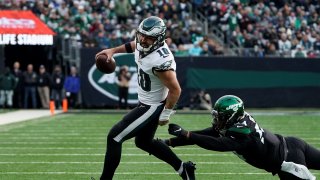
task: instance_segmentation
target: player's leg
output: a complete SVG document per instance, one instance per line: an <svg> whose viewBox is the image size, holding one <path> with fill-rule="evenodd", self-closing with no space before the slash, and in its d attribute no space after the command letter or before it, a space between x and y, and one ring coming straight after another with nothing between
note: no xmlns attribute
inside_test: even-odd
<svg viewBox="0 0 320 180"><path fill-rule="evenodd" d="M320 150L308 144L306 144L305 155L307 166L308 168L313 169L320 170Z"/></svg>
<svg viewBox="0 0 320 180"><path fill-rule="evenodd" d="M101 178L99 179L107 180L112 179L114 173L120 162L121 156L122 146L122 142L135 136L136 136L137 132L139 132L140 126L143 126L143 121L140 121L141 117L145 114L147 109L140 108L140 106L138 106L131 111L126 115L124 116L122 120L115 124L109 132L107 138L107 149L105 157L104 166Z"/></svg>
<svg viewBox="0 0 320 180"><path fill-rule="evenodd" d="M293 179L311 179L314 177L310 171L309 171L307 163L307 156L304 156L308 153L306 151L309 147L306 142L300 139L293 137L287 137L285 138L288 150L287 158L286 158L284 163L282 165L281 172L277 174L279 174L280 179L284 180Z"/></svg>
<svg viewBox="0 0 320 180"><path fill-rule="evenodd" d="M155 133L158 126L158 122L159 116L163 108L163 106L159 106L154 112L151 116L145 118L148 118L148 122L149 123L144 126L136 137L135 140L136 146L145 151L153 155L163 161L169 164L185 179L194 179L194 172L195 168L193 163L191 162L183 163L177 156L163 141L155 139L154 138ZM188 173L188 178L183 176L187 176Z"/></svg>
<svg viewBox="0 0 320 180"><path fill-rule="evenodd" d="M166 145L174 147L178 146L193 145L195 144L195 143L188 139L181 137L175 137L168 139L164 140L165 144L168 144ZM198 134L210 136L216 137L217 135L211 127L208 128L202 130L192 131L190 131L194 134Z"/></svg>
<svg viewBox="0 0 320 180"><path fill-rule="evenodd" d="M302 179L296 176L295 176L292 174L285 172L282 171L278 173L278 175L280 179L281 180L302 180Z"/></svg>

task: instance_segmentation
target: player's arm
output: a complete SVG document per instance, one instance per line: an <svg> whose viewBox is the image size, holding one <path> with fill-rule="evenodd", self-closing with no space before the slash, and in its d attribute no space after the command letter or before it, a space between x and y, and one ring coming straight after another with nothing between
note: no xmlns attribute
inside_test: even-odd
<svg viewBox="0 0 320 180"><path fill-rule="evenodd" d="M108 57L107 61L109 61L114 54L119 53L130 53L134 52L135 46L135 41L132 41L125 44L121 45L120 46L108 49L105 49L97 53L95 57L98 58L96 57L102 54L106 55Z"/></svg>
<svg viewBox="0 0 320 180"><path fill-rule="evenodd" d="M176 76L176 72L172 70L168 70L166 71L155 71L155 73L163 84L169 89L168 95L166 101L165 108L160 117L159 125L164 125L168 123L169 121L170 115L174 112L173 109L179 98L181 93L181 88L178 81Z"/></svg>
<svg viewBox="0 0 320 180"><path fill-rule="evenodd" d="M175 147L180 146L192 145L196 144L191 140L183 137L173 137L173 138L162 140L169 146ZM219 134L211 127L207 128L201 130L191 131L189 132L193 134L197 134L204 135L214 137L219 137Z"/></svg>
<svg viewBox="0 0 320 180"><path fill-rule="evenodd" d="M214 137L210 135L208 135L200 134L185 130L183 128L176 124L169 124L169 126L168 130L169 134L182 138L188 139L188 140L201 147L208 150L221 151L236 151L245 148L247 145L246 141L247 142L246 138L241 138L244 140L239 140L232 136L224 137Z"/></svg>
<svg viewBox="0 0 320 180"><path fill-rule="evenodd" d="M195 133L190 133L189 136L190 141L194 142L197 145L203 148L208 150L219 151L236 151L241 149L245 147L246 145L245 143L241 143L235 139L233 139L230 137L215 137L197 134Z"/></svg>

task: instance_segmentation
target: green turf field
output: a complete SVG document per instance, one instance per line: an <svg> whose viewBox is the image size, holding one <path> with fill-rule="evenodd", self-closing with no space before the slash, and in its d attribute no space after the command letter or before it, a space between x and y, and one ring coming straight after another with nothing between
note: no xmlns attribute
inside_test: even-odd
<svg viewBox="0 0 320 180"><path fill-rule="evenodd" d="M106 144L106 135L111 126L122 117L122 114L92 113L81 113L75 114L70 113L61 115L8 125L0 126L0 180L24 180L28 179L33 180L60 180L83 179L90 180L91 176L98 178L102 169ZM279 179L264 171L254 168L244 163L237 157L231 153L220 153L201 149L195 146L188 146L180 148L173 149L184 161L191 160L197 164L196 177L200 180L222 179L235 180L243 179L250 180ZM123 149L123 156L114 178L116 180L176 180L180 179L173 169L168 165L140 150L135 147L132 140L124 142ZM281 134L287 135L298 136L320 149L320 139L319 135L320 123L320 118L319 113L299 113L288 115L282 113L271 114L271 111L265 111L255 116L255 117L262 127ZM210 126L210 114L175 114L171 121L181 125L189 130L194 130ZM156 136L162 138L168 138L167 127L159 127ZM320 178L320 171L313 171L316 176Z"/></svg>

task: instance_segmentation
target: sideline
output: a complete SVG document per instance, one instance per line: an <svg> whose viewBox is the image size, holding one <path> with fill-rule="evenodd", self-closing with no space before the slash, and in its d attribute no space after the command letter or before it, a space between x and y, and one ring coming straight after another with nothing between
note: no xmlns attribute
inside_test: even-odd
<svg viewBox="0 0 320 180"><path fill-rule="evenodd" d="M40 109L42 110L36 109L38 110L26 110L10 111L5 113L1 113L0 116L0 125L4 125L18 122L25 121L38 118L44 117L51 116L49 109ZM61 110L55 110L55 115L64 112Z"/></svg>

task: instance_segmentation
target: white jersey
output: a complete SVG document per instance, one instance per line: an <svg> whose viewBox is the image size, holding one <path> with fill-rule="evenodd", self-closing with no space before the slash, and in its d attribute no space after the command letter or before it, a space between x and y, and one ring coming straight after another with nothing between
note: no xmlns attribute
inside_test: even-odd
<svg viewBox="0 0 320 180"><path fill-rule="evenodd" d="M140 57L140 52L136 49L134 53L135 55L135 61L137 65L138 79L139 86L138 89L138 97L139 101L145 104L150 105L161 104L159 103L165 100L168 94L168 88L164 86L158 77L156 76L154 71L162 71L171 70L176 71L176 63L173 55L165 42L164 45L157 49L151 53L144 57Z"/></svg>

